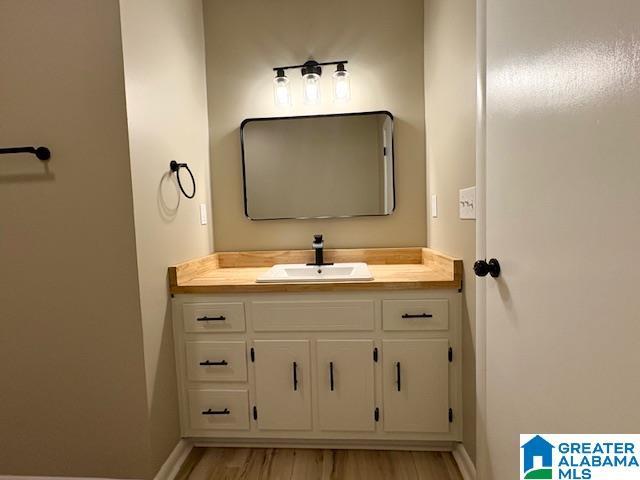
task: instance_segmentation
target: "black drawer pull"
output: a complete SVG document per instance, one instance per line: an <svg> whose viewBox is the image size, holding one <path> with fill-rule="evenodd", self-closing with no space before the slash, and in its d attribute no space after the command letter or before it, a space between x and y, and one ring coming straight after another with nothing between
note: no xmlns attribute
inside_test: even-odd
<svg viewBox="0 0 640 480"><path fill-rule="evenodd" d="M426 313L418 314L408 314L406 313L402 315L403 320L404 319L419 318L432 318L433 316L434 315Z"/></svg>
<svg viewBox="0 0 640 480"><path fill-rule="evenodd" d="M202 412L202 415L230 415L230 410L227 408L221 411L212 410L210 407L208 410Z"/></svg>
<svg viewBox="0 0 640 480"><path fill-rule="evenodd" d="M216 317L210 317L205 315L205 316L197 318L197 321L225 321L226 319L226 317L221 315Z"/></svg>
<svg viewBox="0 0 640 480"><path fill-rule="evenodd" d="M227 366L228 364L227 360L215 361L205 360L205 361L198 363L202 366Z"/></svg>
<svg viewBox="0 0 640 480"><path fill-rule="evenodd" d="M297 362L294 361L293 364L293 381L294 391L297 391L298 387L297 370Z"/></svg>
<svg viewBox="0 0 640 480"><path fill-rule="evenodd" d="M334 391L334 375L333 362L331 362L329 363L330 377L330 390L333 391Z"/></svg>
<svg viewBox="0 0 640 480"><path fill-rule="evenodd" d="M396 379L397 387L397 391L400 392L401 390L401 369L400 362L397 362L396 365L396 373L397 381Z"/></svg>

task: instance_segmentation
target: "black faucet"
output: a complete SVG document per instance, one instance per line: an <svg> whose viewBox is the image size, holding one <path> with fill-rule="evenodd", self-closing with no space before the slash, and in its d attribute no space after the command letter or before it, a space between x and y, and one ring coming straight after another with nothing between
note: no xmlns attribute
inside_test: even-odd
<svg viewBox="0 0 640 480"><path fill-rule="evenodd" d="M323 246L324 248L323 235L321 234L315 234L312 246L315 251L315 263L308 263L307 266L320 266L333 265L333 263L325 263L323 257Z"/></svg>

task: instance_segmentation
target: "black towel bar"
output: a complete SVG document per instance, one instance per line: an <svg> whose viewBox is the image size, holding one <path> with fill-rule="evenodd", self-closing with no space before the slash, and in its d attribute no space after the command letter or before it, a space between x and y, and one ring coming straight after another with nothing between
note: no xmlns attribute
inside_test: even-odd
<svg viewBox="0 0 640 480"><path fill-rule="evenodd" d="M42 161L46 161L51 158L51 154L50 150L46 147L39 146L41 147L25 146L27 147L16 147L0 148L0 154L26 153L30 153L35 155L38 159Z"/></svg>

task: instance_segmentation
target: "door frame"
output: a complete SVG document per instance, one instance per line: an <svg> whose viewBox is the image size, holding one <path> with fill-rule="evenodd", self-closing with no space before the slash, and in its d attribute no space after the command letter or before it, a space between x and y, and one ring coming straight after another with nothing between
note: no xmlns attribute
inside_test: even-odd
<svg viewBox="0 0 640 480"><path fill-rule="evenodd" d="M476 259L483 259L487 257L486 246L486 72L487 0L476 0L476 156ZM487 399L486 390L486 354L487 342L486 335L487 331L486 290L486 281L479 278L476 282L476 436L476 472L477 480L489 480L489 471L488 444L486 435L487 413L486 403Z"/></svg>

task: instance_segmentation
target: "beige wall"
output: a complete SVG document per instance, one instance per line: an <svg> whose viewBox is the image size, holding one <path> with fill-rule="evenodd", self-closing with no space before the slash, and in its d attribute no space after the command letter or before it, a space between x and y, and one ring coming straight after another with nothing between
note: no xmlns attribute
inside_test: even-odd
<svg viewBox="0 0 640 480"><path fill-rule="evenodd" d="M4 230L0 238L3 272L0 294L3 332L0 348L0 378L4 387L0 399L0 474L58 475L124 478L152 478L179 440L174 360L167 293L166 266L211 252L211 228L199 224L199 203L209 203L208 141L202 6L198 0L146 2L123 0L120 13L117 0L70 1L53 4L40 0L4 0L0 28L0 51L5 69L0 77L0 100L4 121L0 125L0 136L7 145L42 144L52 147L53 155L48 172L32 156L3 157L0 167L0 200ZM167 174L169 160L188 161L198 180L198 194L194 200L179 199L174 179Z"/></svg>
<svg viewBox="0 0 640 480"><path fill-rule="evenodd" d="M208 125L206 99L202 5L201 0L121 0L121 9L130 151L143 334L151 450L151 475L156 472L179 440L179 427L173 343L166 273L168 265L211 253L210 228L199 224L199 203L209 204ZM168 164L171 159L188 163L197 180L197 196L191 200L178 196L174 175L168 175ZM191 187L188 175L184 182L189 192Z"/></svg>
<svg viewBox="0 0 640 480"><path fill-rule="evenodd" d="M138 478L148 475L149 444L136 259L118 2L114 0L67 0L61 3L42 0L2 0L0 20L0 57L3 63L0 78L0 138L3 146L42 144L50 147L53 153L48 172L32 155L1 156L0 165L0 474L53 475Z"/></svg>
<svg viewBox="0 0 640 480"><path fill-rule="evenodd" d="M423 52L423 2L419 0L392 2L381 0L331 0L319 2L240 0L204 0L211 149L213 214L216 250L309 248L313 233L324 233L328 247L406 246L426 244ZM386 109L392 111L396 120L396 160L397 210L392 216L351 219L252 222L244 217L239 132L240 121L249 117L293 115ZM348 59L351 73L352 99L344 108L333 105L331 98L330 67L322 77L322 104L314 107L302 105L300 72L290 71L294 106L288 109L277 108L273 101L273 66L303 62L310 56L322 60Z"/></svg>
<svg viewBox="0 0 640 480"><path fill-rule="evenodd" d="M438 199L438 218L429 218L429 246L463 258L465 267L463 317L463 391L464 413L464 444L471 458L475 459L475 280L472 268L475 258L475 220L459 220L458 207L458 190L475 185L475 0L425 0L425 86L428 172L427 176L429 199L431 194L436 194Z"/></svg>

